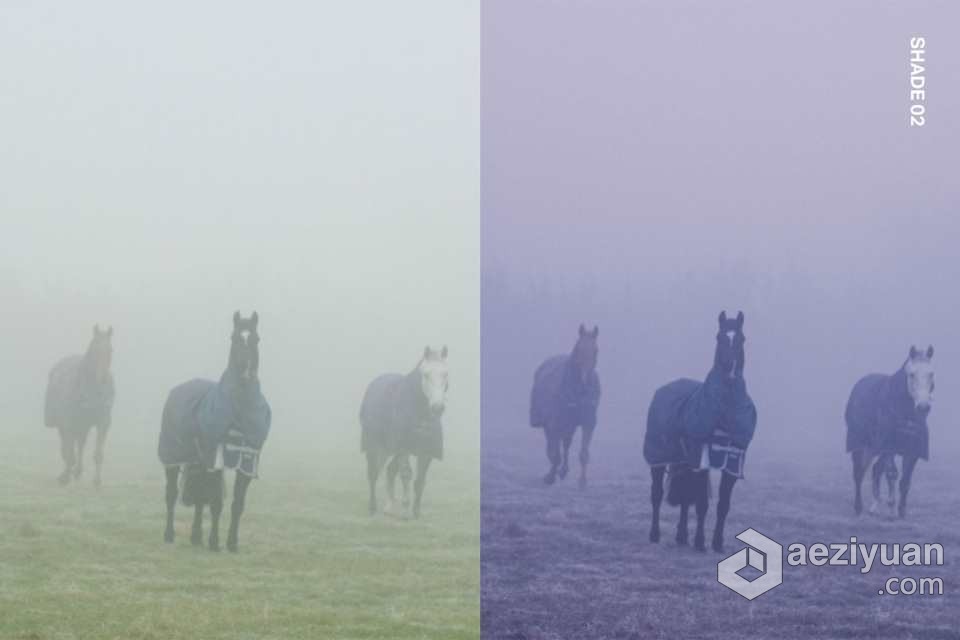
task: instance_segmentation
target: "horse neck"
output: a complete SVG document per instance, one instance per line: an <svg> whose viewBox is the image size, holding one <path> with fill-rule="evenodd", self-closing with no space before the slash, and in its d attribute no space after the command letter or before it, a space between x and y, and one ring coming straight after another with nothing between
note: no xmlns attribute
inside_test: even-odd
<svg viewBox="0 0 960 640"><path fill-rule="evenodd" d="M109 372L109 366L103 367L102 373L99 369L98 357L96 351L91 345L85 353L81 361L80 372L82 377L88 380L97 381L101 379L101 372L104 379Z"/></svg>
<svg viewBox="0 0 960 640"><path fill-rule="evenodd" d="M578 354L579 341L574 347L567 359L567 368L568 374L579 382L585 382L588 376L588 371L581 365Z"/></svg>
<svg viewBox="0 0 960 640"><path fill-rule="evenodd" d="M719 401L724 401L732 395L732 385L727 374L721 371L715 364L708 373L704 381L703 385L706 395Z"/></svg>
<svg viewBox="0 0 960 640"><path fill-rule="evenodd" d="M424 361L421 359L415 367L404 377L404 387L411 397L415 399L418 407L425 411L427 407L427 399L423 392L421 381L420 365Z"/></svg>
<svg viewBox="0 0 960 640"><path fill-rule="evenodd" d="M903 414L913 413L913 400L910 395L907 386L906 361L903 366L888 379L888 386L887 401L894 409L896 413Z"/></svg>

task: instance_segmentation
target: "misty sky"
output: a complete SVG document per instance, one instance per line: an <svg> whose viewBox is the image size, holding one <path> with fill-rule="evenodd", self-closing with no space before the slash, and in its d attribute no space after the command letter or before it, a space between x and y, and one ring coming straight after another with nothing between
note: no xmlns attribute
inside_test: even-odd
<svg viewBox="0 0 960 640"><path fill-rule="evenodd" d="M924 268L935 263L912 254L953 255L960 187L956 179L960 123L960 44L955 37L960 11L952 2L809 2L792 4L745 1L717 4L702 2L570 2L493 0L484 4L483 87L484 264L489 268L550 273L560 261L569 269L640 277L653 271L670 273L733 260L772 270L788 266L830 274L845 270L867 275L902 258ZM923 129L908 128L909 37L926 35L928 54L928 125Z"/></svg>
<svg viewBox="0 0 960 640"><path fill-rule="evenodd" d="M599 368L604 387L596 445L599 458L620 453L636 461L649 401L657 387L677 377L703 378L711 366L718 311L747 311L747 379L760 415L754 454L778 456L809 446L843 455L843 408L854 381L868 372L892 373L903 363L911 343L936 346L937 404L931 417L934 460L946 465L958 455L956 380L960 378L959 303L953 290L960 273L957 261L960 121L960 43L955 36L960 13L953 2L733 3L533 0L521 3L493 0L484 3L482 136L484 431L543 460L541 435L524 428L533 370L548 355L570 351L580 322L601 325ZM908 128L910 36L927 37L928 124L923 129Z"/></svg>
<svg viewBox="0 0 960 640"><path fill-rule="evenodd" d="M267 6L227 2L132 5L125 3L6 3L0 10L0 120L5 124L0 165L0 280L9 324L4 333L18 370L4 386L17 391L5 400L6 410L39 417L46 372L58 357L85 349L93 323L114 324L119 423L134 422L147 431L159 425L159 406L168 388L192 376L218 376L226 362L232 311L261 312L262 385L273 405L277 430L322 428L357 436L356 412L365 382L383 371L408 371L428 344L451 346L453 422L475 420L479 308L479 9L476 3L418 2L283 3Z"/></svg>

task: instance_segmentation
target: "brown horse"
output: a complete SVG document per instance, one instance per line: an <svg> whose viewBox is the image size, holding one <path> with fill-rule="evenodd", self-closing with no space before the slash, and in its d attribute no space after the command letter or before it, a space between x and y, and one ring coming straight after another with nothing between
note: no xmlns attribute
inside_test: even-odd
<svg viewBox="0 0 960 640"><path fill-rule="evenodd" d="M113 327L101 332L99 325L94 325L92 338L85 354L72 356L63 359L54 366L49 375L45 398L45 423L47 427L58 429L64 468L58 479L61 485L68 484L71 478L78 479L83 471L84 448L90 429L95 426L97 433L93 457L96 467L93 485L101 487L105 440L111 424L111 415L115 392L113 377L111 372Z"/></svg>
<svg viewBox="0 0 960 640"><path fill-rule="evenodd" d="M577 340L570 354L551 357L542 363L535 372L530 408L530 426L543 429L550 468L544 478L546 484L551 485L559 478L564 480L569 470L569 451L576 428L581 427L581 446L579 456L581 467L579 486L585 489L587 482L587 467L589 460L589 449L597 419L597 409L601 392L599 378L596 371L598 356L598 326L589 332L581 323Z"/></svg>

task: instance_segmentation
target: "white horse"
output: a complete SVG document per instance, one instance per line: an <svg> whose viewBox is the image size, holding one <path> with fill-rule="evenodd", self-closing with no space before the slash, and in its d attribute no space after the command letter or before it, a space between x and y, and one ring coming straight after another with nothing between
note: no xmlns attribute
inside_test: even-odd
<svg viewBox="0 0 960 640"><path fill-rule="evenodd" d="M413 517L419 517L422 496L427 471L432 460L443 458L443 439L441 418L444 413L449 386L448 351L446 346L436 351L427 345L421 359L409 374L384 374L373 380L367 388L361 405L360 418L362 429L362 450L366 453L369 488L369 510L372 515L377 511L376 486L381 468L387 461L386 478L388 500L384 513L406 517L411 505L409 492L410 482L413 474L409 459L411 455L417 456L417 469L414 481ZM401 509L397 509L395 501L395 480L399 474L403 489Z"/></svg>
<svg viewBox="0 0 960 640"><path fill-rule="evenodd" d="M896 514L901 518L905 516L907 498L915 465L918 459L927 459L929 455L929 443L927 417L932 407L935 384L932 360L934 351L931 345L924 352L911 345L908 358L900 369L891 375L871 374L860 379L852 390L845 413L847 428L847 450L852 456L855 487L855 510L858 515L862 511L861 482L867 470L872 468L872 484L874 501L869 511L876 514L880 509L880 484L882 475L887 478L888 494L887 505L892 515L896 504L894 485L899 474L899 502ZM896 455L901 456L901 469L899 473L896 466Z"/></svg>

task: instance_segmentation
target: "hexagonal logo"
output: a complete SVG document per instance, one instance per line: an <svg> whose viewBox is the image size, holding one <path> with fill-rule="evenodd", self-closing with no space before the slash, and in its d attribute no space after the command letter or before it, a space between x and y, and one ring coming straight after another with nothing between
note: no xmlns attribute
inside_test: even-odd
<svg viewBox="0 0 960 640"><path fill-rule="evenodd" d="M782 545L749 527L735 537L749 546L720 561L718 565L718 582L747 599L752 600L782 583ZM762 573L750 581L738 573L749 565Z"/></svg>

